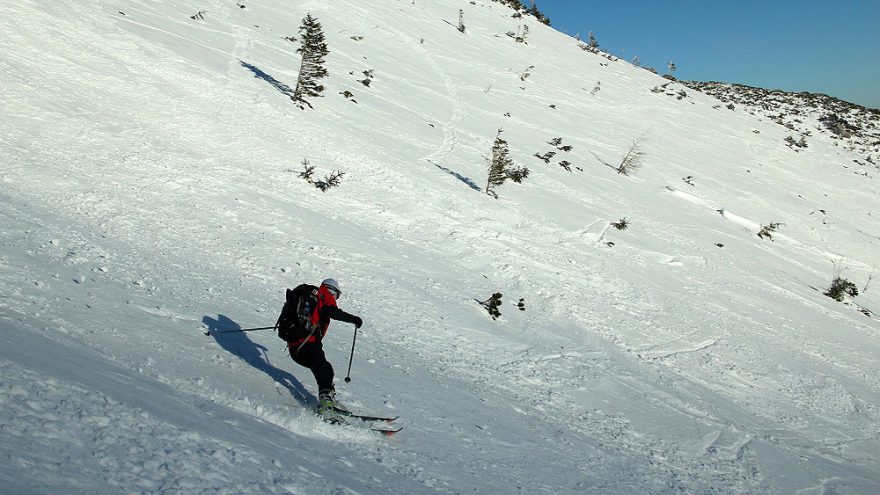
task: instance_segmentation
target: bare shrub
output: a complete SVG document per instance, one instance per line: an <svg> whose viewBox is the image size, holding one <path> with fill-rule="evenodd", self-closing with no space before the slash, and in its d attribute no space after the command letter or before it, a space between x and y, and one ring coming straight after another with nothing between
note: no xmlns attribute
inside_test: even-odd
<svg viewBox="0 0 880 495"><path fill-rule="evenodd" d="M642 147L646 139L643 135L633 140L626 153L616 170L618 174L630 176L642 165L642 160L646 153L644 152Z"/></svg>
<svg viewBox="0 0 880 495"><path fill-rule="evenodd" d="M783 223L776 222L772 222L768 225L762 225L761 228L757 234L762 239L766 238L772 241L772 233L778 231L779 227L783 226Z"/></svg>

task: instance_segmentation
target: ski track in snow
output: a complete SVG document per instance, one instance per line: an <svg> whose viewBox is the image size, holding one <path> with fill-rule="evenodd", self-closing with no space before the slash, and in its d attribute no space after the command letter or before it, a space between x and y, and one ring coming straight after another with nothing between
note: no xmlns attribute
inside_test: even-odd
<svg viewBox="0 0 880 495"><path fill-rule="evenodd" d="M406 40L408 46L423 57L434 73L440 77L446 92L446 96L452 103L452 115L446 120L441 123L443 137L442 141L433 152L420 159L443 169L444 167L434 162L445 162L455 150L458 140L456 133L456 128L466 117L466 111L462 103L459 86L455 84L451 78L434 59L432 54L422 46L422 43L412 40L410 36L398 30L393 30L398 39ZM449 173L456 174L451 170Z"/></svg>
<svg viewBox="0 0 880 495"><path fill-rule="evenodd" d="M725 219L750 231L756 233L760 230L762 226L759 222L755 222L731 212L716 204L697 197L692 194L667 186L666 189L669 193L686 201L712 210L719 214ZM865 263L852 259L847 258L839 254L830 252L817 247L803 247L802 244L795 239L779 232L772 232L773 240L780 240L799 250L805 251L813 255L818 259L827 260L835 260L840 263L844 263L849 266L870 270L872 267Z"/></svg>
<svg viewBox="0 0 880 495"><path fill-rule="evenodd" d="M436 151L422 158L422 160L430 162L433 160L443 161L451 155L455 150L457 140L455 127L463 121L466 115L461 100L458 89L449 76L444 72L427 51L420 49L419 52L423 55L430 65L441 78L446 89L448 97L453 101L453 111L449 119L442 124L443 138L443 142L438 146ZM417 46L414 42L412 46Z"/></svg>

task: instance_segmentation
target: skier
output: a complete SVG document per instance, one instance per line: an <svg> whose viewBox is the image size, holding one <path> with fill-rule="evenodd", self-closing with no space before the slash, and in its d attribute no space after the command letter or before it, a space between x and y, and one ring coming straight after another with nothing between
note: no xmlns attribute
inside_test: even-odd
<svg viewBox="0 0 880 495"><path fill-rule="evenodd" d="M313 335L288 342L288 349L294 362L311 370L316 380L319 392L319 406L317 412L326 419L332 421L348 413L347 409L337 402L333 383L334 377L334 371L332 365L326 358L323 348L322 341L328 330L331 319L354 324L356 329L360 328L363 324L363 320L359 317L348 313L337 307L337 301L341 296L341 291L336 280L328 278L322 281L317 293L317 302L318 331Z"/></svg>

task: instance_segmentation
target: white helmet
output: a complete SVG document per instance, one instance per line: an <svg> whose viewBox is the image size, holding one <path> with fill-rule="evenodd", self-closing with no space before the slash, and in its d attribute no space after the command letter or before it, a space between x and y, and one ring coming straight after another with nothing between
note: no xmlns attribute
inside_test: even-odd
<svg viewBox="0 0 880 495"><path fill-rule="evenodd" d="M327 287L335 292L335 297L338 299L341 295L341 291L339 285L335 279L331 278L328 278L322 281L321 285Z"/></svg>

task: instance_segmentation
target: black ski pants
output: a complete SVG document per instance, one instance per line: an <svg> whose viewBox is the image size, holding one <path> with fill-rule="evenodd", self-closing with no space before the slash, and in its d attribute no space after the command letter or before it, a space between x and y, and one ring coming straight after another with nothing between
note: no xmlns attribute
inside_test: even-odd
<svg viewBox="0 0 880 495"><path fill-rule="evenodd" d="M334 370L330 362L326 359L322 343L319 339L317 342L309 342L304 344L298 351L295 347L290 347L289 351L294 362L311 370L317 382L319 393L333 389Z"/></svg>

